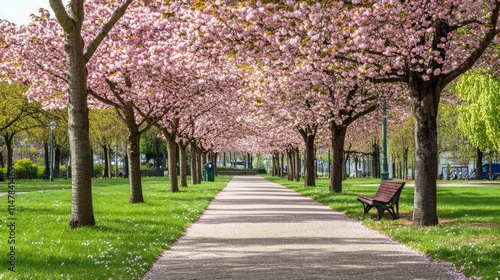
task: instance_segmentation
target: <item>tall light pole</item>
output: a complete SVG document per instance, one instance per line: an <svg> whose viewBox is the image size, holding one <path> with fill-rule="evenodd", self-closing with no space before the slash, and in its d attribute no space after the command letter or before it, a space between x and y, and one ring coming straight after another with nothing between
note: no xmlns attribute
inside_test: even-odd
<svg viewBox="0 0 500 280"><path fill-rule="evenodd" d="M387 159L387 121L386 102L384 98L384 101L382 105L383 112L382 123L382 166L380 176L381 174L381 180L389 180L388 164Z"/></svg>
<svg viewBox="0 0 500 280"><path fill-rule="evenodd" d="M56 122L52 121L49 123L50 133L50 174L49 180L52 181L54 180L53 172L54 158L53 144L54 140L54 131L57 125Z"/></svg>

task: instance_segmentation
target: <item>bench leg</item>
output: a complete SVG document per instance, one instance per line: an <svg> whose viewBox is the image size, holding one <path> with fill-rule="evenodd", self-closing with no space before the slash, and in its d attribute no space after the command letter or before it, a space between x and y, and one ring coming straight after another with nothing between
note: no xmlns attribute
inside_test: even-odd
<svg viewBox="0 0 500 280"><path fill-rule="evenodd" d="M399 213L398 206L396 203L395 207L396 205L396 212L394 209L394 205L389 206L386 210L391 214L393 220L399 219Z"/></svg>
<svg viewBox="0 0 500 280"><path fill-rule="evenodd" d="M384 208L380 207L376 207L378 214L378 220L380 221L382 217L385 210Z"/></svg>
<svg viewBox="0 0 500 280"><path fill-rule="evenodd" d="M365 215L368 214L369 210L374 206L364 203L365 202L361 202L363 206L364 210L364 213Z"/></svg>
<svg viewBox="0 0 500 280"><path fill-rule="evenodd" d="M398 217L396 213L395 214L394 210L388 209L388 211L391 215L393 219L394 220L398 219Z"/></svg>

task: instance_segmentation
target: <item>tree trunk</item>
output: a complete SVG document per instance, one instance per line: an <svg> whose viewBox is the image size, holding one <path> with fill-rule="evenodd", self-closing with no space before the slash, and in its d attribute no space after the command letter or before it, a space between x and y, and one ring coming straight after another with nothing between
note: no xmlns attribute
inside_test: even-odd
<svg viewBox="0 0 500 280"><path fill-rule="evenodd" d="M191 159L191 181L193 185L194 185L198 184L198 180L197 175L198 177L197 162L197 154L195 141L190 143Z"/></svg>
<svg viewBox="0 0 500 280"><path fill-rule="evenodd" d="M196 155L197 173L197 183L200 184L202 183L203 176L203 172L202 151L199 147L196 147Z"/></svg>
<svg viewBox="0 0 500 280"><path fill-rule="evenodd" d="M295 169L295 173L294 171L295 178L294 178L296 182L299 182L300 180L301 162L300 161L300 153L298 148L295 148L294 151Z"/></svg>
<svg viewBox="0 0 500 280"><path fill-rule="evenodd" d="M84 48L84 41L81 35L81 22L75 22L77 26L73 28L71 32L66 33L65 49L67 60L69 81L68 82L69 91L68 106L68 120L69 136L72 164L72 210L69 225L73 228L95 224L93 211L91 177L92 179L92 162L91 149L89 137L89 116L87 100L87 79L88 73L86 67L86 61L83 54Z"/></svg>
<svg viewBox="0 0 500 280"><path fill-rule="evenodd" d="M61 150L60 146L56 145L54 152L54 165L53 174L55 178L60 178L61 176L60 172L61 158Z"/></svg>
<svg viewBox="0 0 500 280"><path fill-rule="evenodd" d="M355 175L355 177L359 177L360 175L358 171L359 170L358 165L359 159L357 154L354 159Z"/></svg>
<svg viewBox="0 0 500 280"><path fill-rule="evenodd" d="M208 155L207 151L201 151L201 160L202 158L201 164L202 168L204 167L207 162L207 155Z"/></svg>
<svg viewBox="0 0 500 280"><path fill-rule="evenodd" d="M180 162L179 166L180 172L180 186L182 187L186 187L188 186L187 181L187 162L186 151L187 145L182 144L184 143L179 143L179 152Z"/></svg>
<svg viewBox="0 0 500 280"><path fill-rule="evenodd" d="M110 178L109 173L110 173L109 162L109 151L107 145L101 145L103 149L104 155L104 169L103 178Z"/></svg>
<svg viewBox="0 0 500 280"><path fill-rule="evenodd" d="M278 169L278 164L276 158L276 154L277 153L273 152L272 157L272 166L273 170L272 172L272 176L277 176L278 172L277 173Z"/></svg>
<svg viewBox="0 0 500 280"><path fill-rule="evenodd" d="M49 149L49 145L48 143L44 143L44 159L45 165L44 178L49 178L50 174L50 161L49 157L50 157L49 153L50 153Z"/></svg>
<svg viewBox="0 0 500 280"><path fill-rule="evenodd" d="M292 154L291 149L287 149L287 163L288 161L287 177L288 181L292 181L294 177L293 178L294 164L292 158Z"/></svg>
<svg viewBox="0 0 500 280"><path fill-rule="evenodd" d="M133 130L129 128L129 134L127 140L127 145L128 163L129 173L128 173L130 188L130 196L129 203L140 203L144 202L143 194L142 189L142 182L140 166L140 134L137 129L133 129Z"/></svg>
<svg viewBox="0 0 500 280"><path fill-rule="evenodd" d="M479 149L481 148L477 148L477 154L476 169L475 174L476 178L474 179L478 180L482 180L482 172L483 156L483 152Z"/></svg>
<svg viewBox="0 0 500 280"><path fill-rule="evenodd" d="M159 138L155 138L155 161L156 171L157 169L159 173L161 170L162 163L161 160L160 141L160 139Z"/></svg>
<svg viewBox="0 0 500 280"><path fill-rule="evenodd" d="M213 160L215 176L218 176L218 160L219 154L217 153L213 153Z"/></svg>
<svg viewBox="0 0 500 280"><path fill-rule="evenodd" d="M418 226L429 226L438 224L437 209L437 184L436 186L438 164L437 151L437 124L436 120L437 116L439 101L439 88L429 83L424 83L417 80L410 84L410 91L413 102L413 112L415 119L415 188L413 216L413 225Z"/></svg>
<svg viewBox="0 0 500 280"><path fill-rule="evenodd" d="M7 170L11 170L12 169L14 164L13 163L13 142L14 134L10 133L5 133L4 136L4 140L7 150Z"/></svg>
<svg viewBox="0 0 500 280"><path fill-rule="evenodd" d="M405 180L408 178L408 160L409 148L407 147L403 149L403 156L402 173L402 179Z"/></svg>
<svg viewBox="0 0 500 280"><path fill-rule="evenodd" d="M303 130L299 130L299 131L303 138L305 142L305 173L304 186L306 187L310 187L315 186L315 176L314 159L315 161L314 154L314 148L315 134L307 133L307 132Z"/></svg>
<svg viewBox="0 0 500 280"><path fill-rule="evenodd" d="M373 162L372 167L372 174L373 178L380 178L380 171L381 173L380 167L381 163L380 162L380 147L378 141L375 141L375 139L372 143L372 149L373 147L372 154L372 158Z"/></svg>
<svg viewBox="0 0 500 280"><path fill-rule="evenodd" d="M329 190L340 193L342 190L342 185L344 158L344 146L347 127L343 126L336 126L333 122L330 127L332 146L332 161L330 179L330 183Z"/></svg>
<svg viewBox="0 0 500 280"><path fill-rule="evenodd" d="M124 161L124 167L123 171L124 175L124 178L128 178L129 176L130 170L129 166L129 162L128 158L129 158L128 154L128 150L125 154Z"/></svg>
<svg viewBox="0 0 500 280"><path fill-rule="evenodd" d="M179 190L178 182L177 169L177 163L176 152L177 146L174 140L169 137L165 137L167 138L168 158L168 172L169 176L170 192L178 192Z"/></svg>

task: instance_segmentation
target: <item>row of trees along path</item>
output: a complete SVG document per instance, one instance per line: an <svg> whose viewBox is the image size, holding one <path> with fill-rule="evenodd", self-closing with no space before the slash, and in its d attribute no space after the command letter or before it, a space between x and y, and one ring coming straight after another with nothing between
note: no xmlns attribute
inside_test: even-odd
<svg viewBox="0 0 500 280"><path fill-rule="evenodd" d="M314 186L314 149L318 142L327 143L333 152L330 191L342 192L345 139L352 137L372 139L374 118L380 119L379 107L383 101L402 118L411 112L415 120L415 192L413 225L436 225L437 133L436 119L441 95L445 87L473 67L494 71L498 69L498 19L500 1L487 0L405 1L384 0L346 1L246 1L242 2L198 1L94 1L74 0L66 8L61 0L49 0L54 16L44 10L27 26L18 26L4 21L0 23L1 80L29 85L25 94L29 100L41 102L47 110L67 107L72 164L72 200L71 227L94 225L91 190L91 152L89 140L89 108L114 108L127 128L127 150L130 169L130 203L143 202L139 155L139 138L149 127L157 126L168 143L169 167L175 167L175 146L180 146L181 162L185 162L186 148L198 154L205 151L220 152L231 149L252 152L287 153L293 171L299 149L304 149L306 162L305 186ZM177 172L170 172L170 191L179 191ZM185 176L181 176L181 186L187 186ZM186 173L186 166L181 164L181 175ZM194 184L200 180L193 175Z"/></svg>

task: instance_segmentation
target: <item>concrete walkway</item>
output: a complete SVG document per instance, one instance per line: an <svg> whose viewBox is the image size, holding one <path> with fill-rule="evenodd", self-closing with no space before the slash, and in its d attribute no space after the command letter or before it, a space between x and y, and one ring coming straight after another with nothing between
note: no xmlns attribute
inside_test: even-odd
<svg viewBox="0 0 500 280"><path fill-rule="evenodd" d="M456 272L448 265L434 263L412 250L375 231L366 228L356 221L349 219L345 215L285 188L256 176L236 176L228 185L212 202L202 217L187 230L186 234L175 243L170 250L166 250L143 279L467 279L461 274Z"/></svg>

